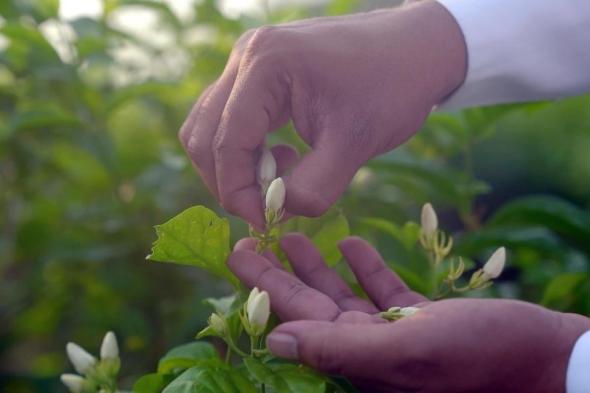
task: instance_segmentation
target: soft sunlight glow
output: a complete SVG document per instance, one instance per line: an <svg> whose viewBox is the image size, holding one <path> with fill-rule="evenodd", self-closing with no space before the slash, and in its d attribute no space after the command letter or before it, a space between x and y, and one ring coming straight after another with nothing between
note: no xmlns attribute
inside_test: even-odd
<svg viewBox="0 0 590 393"><path fill-rule="evenodd" d="M102 0L60 0L60 4L59 15L61 19L70 20L82 17L99 18L103 12Z"/></svg>

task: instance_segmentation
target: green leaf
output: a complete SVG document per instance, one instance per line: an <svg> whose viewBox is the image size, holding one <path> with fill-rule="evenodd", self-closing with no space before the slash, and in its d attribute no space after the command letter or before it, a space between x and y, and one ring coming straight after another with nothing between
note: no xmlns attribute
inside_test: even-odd
<svg viewBox="0 0 590 393"><path fill-rule="evenodd" d="M330 381L330 387L336 388L336 392L347 393L359 393L359 392L349 381L344 378L338 377L332 377Z"/></svg>
<svg viewBox="0 0 590 393"><path fill-rule="evenodd" d="M474 255L479 253L483 250L487 250L502 246L512 250L523 249L528 249L549 254L556 257L560 257L565 252L565 247L553 233L545 228L537 226L526 227L510 226L499 226L495 227L486 227L474 232L466 233L459 237L454 248L455 252L460 255Z"/></svg>
<svg viewBox="0 0 590 393"><path fill-rule="evenodd" d="M281 234L285 234L291 232L298 232L307 235L318 249L328 265L333 266L340 260L341 256L336 244L350 234L349 225L346 218L339 209L332 209L322 216L317 218L297 217L290 220L281 227Z"/></svg>
<svg viewBox="0 0 590 393"><path fill-rule="evenodd" d="M399 264L391 263L387 263L392 269L411 289L415 291L423 294L428 296L430 289L428 283L416 273L408 268L403 266Z"/></svg>
<svg viewBox="0 0 590 393"><path fill-rule="evenodd" d="M462 214L470 210L473 198L481 194L488 192L489 188L485 183L473 179L464 173L444 167L437 163L429 163L422 161L413 161L383 156L382 158L372 161L369 166L382 174L388 183L396 186L410 198L419 201L427 201L440 200L451 206L457 206Z"/></svg>
<svg viewBox="0 0 590 393"><path fill-rule="evenodd" d="M239 313L245 300L240 298L237 294L216 299L214 298L208 298L204 300L204 303L210 305L215 311L215 312L224 316L228 326L230 335L234 340L238 341L243 328ZM207 326L197 334L197 339L210 336L220 336L214 330Z"/></svg>
<svg viewBox="0 0 590 393"><path fill-rule="evenodd" d="M232 295L219 298L208 298L203 301L204 303L209 305L218 313L223 315L227 315L234 310L239 307L239 303L237 302L238 294L234 294Z"/></svg>
<svg viewBox="0 0 590 393"><path fill-rule="evenodd" d="M244 362L248 370L254 377L259 382L269 386L278 393L321 393L326 391L327 379L314 371L306 367L288 363L263 363L257 359L253 358L245 358Z"/></svg>
<svg viewBox="0 0 590 393"><path fill-rule="evenodd" d="M258 393L257 389L251 381L237 369L233 369L223 364L216 364L204 363L198 366L188 369L165 388L163 393Z"/></svg>
<svg viewBox="0 0 590 393"><path fill-rule="evenodd" d="M160 393L165 386L173 380L173 376L168 374L167 375L152 373L143 376L136 381L133 386L132 391L134 393Z"/></svg>
<svg viewBox="0 0 590 393"><path fill-rule="evenodd" d="M189 208L164 224L155 227L158 237L153 246L152 252L147 258L154 261L191 265L204 269L212 273L236 283L236 279L226 266L225 262L230 252L229 241L229 224L227 218L220 218L212 211L202 206L197 206Z"/></svg>
<svg viewBox="0 0 590 393"><path fill-rule="evenodd" d="M158 367L158 373L165 374L175 372L196 366L204 361L210 362L219 361L219 357L217 352L211 344L204 342L191 342L171 349L159 362Z"/></svg>
<svg viewBox="0 0 590 393"><path fill-rule="evenodd" d="M590 253L590 244L588 240L590 237L590 214L587 212L564 200L555 197L547 196L533 196L519 199L506 205L499 210L489 222L490 226L521 225L533 226L538 225L545 226L561 236L569 242L574 242L581 248Z"/></svg>
<svg viewBox="0 0 590 393"><path fill-rule="evenodd" d="M566 273L556 276L545 289L541 304L545 306L561 310L566 310L572 303L576 301L579 295L578 288L588 280L588 275L585 273Z"/></svg>
<svg viewBox="0 0 590 393"><path fill-rule="evenodd" d="M372 217L362 219L361 223L379 230L389 235L400 242L407 250L412 250L420 236L420 227L417 223L411 222L407 222L401 227L393 222L380 218Z"/></svg>
<svg viewBox="0 0 590 393"><path fill-rule="evenodd" d="M326 11L326 15L335 16L339 15L343 15L353 13L357 9L359 4L358 0L334 0L330 2L330 3Z"/></svg>

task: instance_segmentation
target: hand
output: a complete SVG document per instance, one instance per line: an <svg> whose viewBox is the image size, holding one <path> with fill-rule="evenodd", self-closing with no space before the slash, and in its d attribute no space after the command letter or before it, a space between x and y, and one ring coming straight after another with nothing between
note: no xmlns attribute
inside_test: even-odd
<svg viewBox="0 0 590 393"><path fill-rule="evenodd" d="M284 270L274 255L268 251L262 256L252 252L256 242L251 238L240 241L228 262L231 269L248 287L256 286L269 292L272 308L284 323L273 330L266 340L270 351L277 356L301 361L326 373L343 375L365 392L479 393L564 393L567 363L575 340L584 332L590 329L590 320L577 315L557 313L535 305L519 301L483 299L457 299L429 302L422 296L410 290L394 272L389 269L375 250L362 239L352 237L341 242L339 248L371 302L356 297L337 273L327 267L312 243L302 235L292 234L282 238L281 245L289 260L295 275ZM389 307L418 305L420 312L392 323L384 321L374 314Z"/></svg>
<svg viewBox="0 0 590 393"><path fill-rule="evenodd" d="M226 210L243 218L260 228L264 226L262 199L254 174L266 134L283 126L291 118L297 131L312 151L301 159L285 179L287 191L286 208L288 213L312 216L321 215L338 199L359 167L372 157L390 150L401 144L417 131L433 107L464 80L466 57L464 43L459 27L446 9L434 1L426 0L418 3L392 9L342 17L315 18L282 25L264 27L246 33L237 41L223 73L200 97L180 131L180 139L207 186ZM298 159L296 152L285 144L272 149L281 171Z"/></svg>

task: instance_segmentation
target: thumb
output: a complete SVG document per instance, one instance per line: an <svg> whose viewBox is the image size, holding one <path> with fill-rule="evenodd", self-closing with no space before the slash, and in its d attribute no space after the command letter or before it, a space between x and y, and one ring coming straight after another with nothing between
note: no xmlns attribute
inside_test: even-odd
<svg viewBox="0 0 590 393"><path fill-rule="evenodd" d="M323 321L298 321L281 324L267 338L267 345L270 351L276 356L299 361L325 373L344 375L351 378L371 374L371 362L374 366L379 356L378 352L372 349L385 347L383 340L385 332L381 324L367 324L339 323ZM366 358L365 354L370 354L371 359Z"/></svg>
<svg viewBox="0 0 590 393"><path fill-rule="evenodd" d="M295 215L318 216L326 212L338 199L343 193L357 171L364 162L347 153L340 143L323 139L313 146L313 150L303 157L290 174L284 179L287 191L285 207L288 212Z"/></svg>

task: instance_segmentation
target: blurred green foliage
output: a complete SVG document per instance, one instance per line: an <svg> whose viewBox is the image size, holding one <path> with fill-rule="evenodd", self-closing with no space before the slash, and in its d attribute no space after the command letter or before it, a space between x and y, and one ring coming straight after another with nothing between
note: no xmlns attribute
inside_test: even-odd
<svg viewBox="0 0 590 393"><path fill-rule="evenodd" d="M190 340L202 325L209 310L198 300L228 290L198 270L144 261L154 237L152 226L165 221L190 205L216 206L181 151L175 134L198 94L219 75L234 41L249 27L303 17L310 13L340 14L355 11L355 1L337 0L326 7L309 10L285 9L262 16L231 19L221 13L213 0L194 1L192 17L182 18L163 2L152 0L104 0L101 18L59 19L59 0L3 0L0 4L0 160L0 386L2 392L62 391L54 378L68 367L63 348L70 339L91 349L106 330L114 329L122 340L124 385L130 386L137 375L156 368L157 361L172 345ZM420 291L420 273L425 264L411 242L415 227L405 222L417 219L420 205L430 200L441 214L443 226L457 237L457 251L480 263L500 244L509 247L509 268L493 294L537 302L561 310L590 314L590 139L590 97L581 97L560 102L469 109L460 113L434 113L422 131L407 145L374 161L360 171L339 206L351 223L351 232L371 239L406 280ZM120 26L120 14L142 11L155 17L157 34L153 41ZM287 128L272 136L271 141L286 140L305 148ZM240 236L246 234L245 225L230 217ZM135 52L139 60L124 55Z"/></svg>

